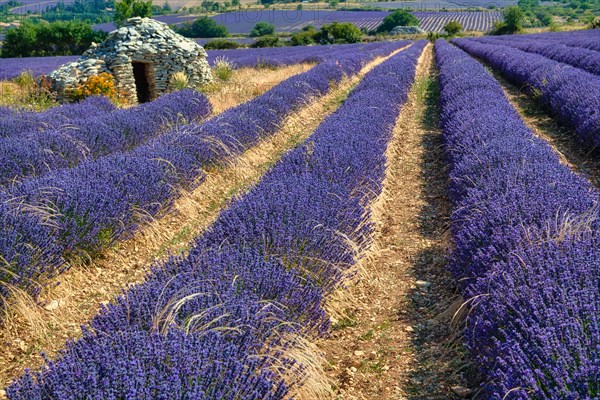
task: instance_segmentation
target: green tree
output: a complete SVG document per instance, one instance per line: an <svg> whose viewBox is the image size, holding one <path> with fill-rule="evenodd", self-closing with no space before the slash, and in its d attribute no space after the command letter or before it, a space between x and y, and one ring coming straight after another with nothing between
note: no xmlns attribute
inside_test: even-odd
<svg viewBox="0 0 600 400"><path fill-rule="evenodd" d="M517 6L511 6L503 9L503 22L504 26L502 30L504 34L512 34L518 32L522 30L522 25L524 17L523 11Z"/></svg>
<svg viewBox="0 0 600 400"><path fill-rule="evenodd" d="M239 7L241 3L240 4L240 0L231 0L231 2L232 6L237 7Z"/></svg>
<svg viewBox="0 0 600 400"><path fill-rule="evenodd" d="M293 34L290 39L290 44L293 46L299 46L315 44L317 42L319 33L313 26L310 25L303 27L301 31Z"/></svg>
<svg viewBox="0 0 600 400"><path fill-rule="evenodd" d="M143 0L122 0L115 3L115 10L114 21L117 26L121 26L127 19L134 17L152 17L152 0L145 1Z"/></svg>
<svg viewBox="0 0 600 400"><path fill-rule="evenodd" d="M250 37L256 37L268 35L272 35L273 34L275 30L275 26L267 22L261 21L257 23L256 23L254 27L250 33Z"/></svg>
<svg viewBox="0 0 600 400"><path fill-rule="evenodd" d="M461 25L458 21L450 21L445 25L443 29L445 30L448 35L454 36L458 34L462 30L462 26Z"/></svg>
<svg viewBox="0 0 600 400"><path fill-rule="evenodd" d="M228 37L228 32L226 27L217 23L209 17L203 16L192 22L184 23L181 27L177 29L177 32L184 36L194 38L201 38L224 37Z"/></svg>
<svg viewBox="0 0 600 400"><path fill-rule="evenodd" d="M360 29L353 24L348 22L338 23L337 21L332 23L321 26L321 30L317 36L317 40L321 43L325 44L336 43L354 43L362 41L362 33Z"/></svg>
<svg viewBox="0 0 600 400"><path fill-rule="evenodd" d="M106 33L94 31L89 24L82 21L61 21L36 23L26 20L21 26L8 30L4 39L1 56L6 57L47 56L81 54L90 47L92 42L101 42L106 37Z"/></svg>
<svg viewBox="0 0 600 400"><path fill-rule="evenodd" d="M418 26L419 22L415 16L408 12L404 10L396 10L390 14L385 17L381 25L377 28L377 32L382 33L386 32L390 32L394 27L399 26Z"/></svg>

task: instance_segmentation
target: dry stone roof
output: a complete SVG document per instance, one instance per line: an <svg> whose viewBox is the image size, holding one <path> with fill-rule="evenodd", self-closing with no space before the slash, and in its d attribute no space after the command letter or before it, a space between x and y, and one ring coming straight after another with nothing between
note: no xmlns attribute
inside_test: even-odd
<svg viewBox="0 0 600 400"><path fill-rule="evenodd" d="M110 33L105 41L98 45L94 45L76 61L63 65L49 75L53 88L58 92L64 94L65 89L71 89L86 81L89 77L104 72L110 72L114 77L116 86L131 102L152 100L171 88L171 76L177 72L182 72L187 76L190 87L210 81L212 77L204 49L195 42L176 33L165 24L152 19L135 17L128 20L125 25Z"/></svg>

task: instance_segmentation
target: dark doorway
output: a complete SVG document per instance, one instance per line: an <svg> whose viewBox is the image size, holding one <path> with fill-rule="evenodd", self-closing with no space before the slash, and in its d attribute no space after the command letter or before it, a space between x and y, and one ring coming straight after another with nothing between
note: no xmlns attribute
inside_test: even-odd
<svg viewBox="0 0 600 400"><path fill-rule="evenodd" d="M149 78L152 79L151 64L147 63L137 62L132 62L133 71L135 82L137 94L138 103L143 103L151 101L151 92Z"/></svg>

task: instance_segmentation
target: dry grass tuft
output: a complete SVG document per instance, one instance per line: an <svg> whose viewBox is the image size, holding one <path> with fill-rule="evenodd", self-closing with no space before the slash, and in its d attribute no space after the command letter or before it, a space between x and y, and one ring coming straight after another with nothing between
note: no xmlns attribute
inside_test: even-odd
<svg viewBox="0 0 600 400"><path fill-rule="evenodd" d="M334 397L334 393L331 388L331 384L324 370L326 364L326 360L323 353L316 344L305 338L299 336L292 339L290 345L285 348L282 353L282 358L293 360L292 367L290 368L283 365L284 369L276 371L283 377L285 381L290 383L297 382L298 384L294 390L293 397L300 400L313 400L330 399ZM301 366L300 369L293 367L293 365Z"/></svg>

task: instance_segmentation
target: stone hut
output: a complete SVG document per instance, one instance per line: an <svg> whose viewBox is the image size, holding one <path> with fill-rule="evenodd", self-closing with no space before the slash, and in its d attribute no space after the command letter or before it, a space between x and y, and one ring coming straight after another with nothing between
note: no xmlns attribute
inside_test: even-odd
<svg viewBox="0 0 600 400"><path fill-rule="evenodd" d="M106 72L113 75L117 90L132 104L150 101L171 89L173 73L183 72L188 80L188 84L192 86L212 80L210 68L206 59L207 54L203 48L195 42L176 33L165 24L152 19L136 17L130 19L119 29L111 32L103 43L91 47L76 61L62 65L48 76L51 87L62 97L66 90L72 89L83 83L91 76Z"/></svg>

